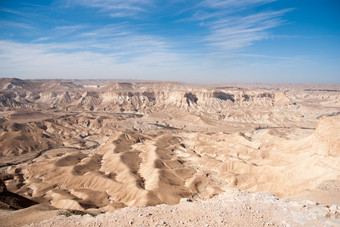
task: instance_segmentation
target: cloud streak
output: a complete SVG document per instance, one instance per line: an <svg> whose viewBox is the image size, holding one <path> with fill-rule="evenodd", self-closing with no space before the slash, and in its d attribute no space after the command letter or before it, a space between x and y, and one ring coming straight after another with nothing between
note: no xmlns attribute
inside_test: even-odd
<svg viewBox="0 0 340 227"><path fill-rule="evenodd" d="M0 28L11 28L22 29L29 30L36 29L36 28L26 23L17 22L6 20L0 20Z"/></svg>
<svg viewBox="0 0 340 227"><path fill-rule="evenodd" d="M148 7L152 6L152 4L153 0L76 0L72 1L68 1L68 5L89 7L96 8L112 17L128 17L137 16L139 13L146 12Z"/></svg>
<svg viewBox="0 0 340 227"><path fill-rule="evenodd" d="M242 11L261 5L268 4L277 0L202 0L197 3L182 4L187 8L179 8L175 14L187 11L188 16L175 21L178 23L193 23L201 27L202 33L194 40L204 45L213 52L234 51L244 50L245 47L251 46L254 42L265 39L271 35L270 29L280 26L285 21L280 18L292 9L287 9L276 11L265 10L261 12L252 14L245 12L240 15L235 13ZM157 1L153 0L77 0L67 2L75 6L82 6L94 8L106 13L109 16L114 18L119 17L126 17L133 18L144 13L150 14L155 13L150 11L151 8L157 10ZM120 35L125 35L136 28L132 26L126 27L117 32L110 26L105 26L99 31L89 31L82 33L83 36L102 37L106 37ZM168 7L178 4L177 0L168 3Z"/></svg>
<svg viewBox="0 0 340 227"><path fill-rule="evenodd" d="M295 62L301 59L277 56L271 56L271 53L247 53L247 47L253 45L258 41L266 39L280 38L271 32L273 28L278 27L285 23L283 16L292 9L274 10L269 10L262 7L260 11L253 7L262 6L275 0L218 0L184 1L174 0L166 3L166 9L156 0L61 0L65 5L56 4L64 17L55 19L56 23L50 23L46 15L46 23L39 23L34 16L23 21L34 20L33 26L37 26L35 34L27 39L1 38L0 43L0 66L2 75L12 76L28 75L42 78L45 74L57 77L87 77L92 78L99 75L103 78L118 77L160 79L156 76L166 76L175 80L185 80L186 75L195 75L202 78L206 75L223 76L241 72L235 68L241 66L245 59L252 61L272 62L279 61ZM30 24L20 24L21 20L3 22L1 26L17 28L22 32L33 30ZM79 9L84 10L83 18L70 21L68 15ZM86 16L91 17L94 13L93 20L89 20ZM18 33L13 29L14 35ZM45 5L42 9L48 9Z"/></svg>
<svg viewBox="0 0 340 227"><path fill-rule="evenodd" d="M204 0L199 3L200 6L206 6L212 8L234 8L232 9L239 8L248 8L254 6L254 5L271 3L272 2L277 1L275 0Z"/></svg>
<svg viewBox="0 0 340 227"><path fill-rule="evenodd" d="M246 47L252 45L256 41L265 39L270 35L269 30L273 28L277 27L283 23L283 21L280 17L290 10L282 10L280 11L266 11L241 17L239 16L226 17L222 19L218 19L208 23L209 31L210 29L211 34L207 36L205 40L212 46L217 47L220 51L241 50Z"/></svg>
<svg viewBox="0 0 340 227"><path fill-rule="evenodd" d="M148 45L155 43L147 37L136 37L130 40L130 46L123 44L128 51L123 53L119 51L115 53L99 53L95 51L85 50L79 50L70 52L64 51L68 48L72 48L73 44L26 44L10 41L0 41L0 76L13 76L37 78L47 78L47 76L54 78L118 78L145 79L146 74L148 79L161 80L163 75L167 77L171 76L177 80L183 79L183 76L190 70L194 70L196 63L185 62L185 57L173 52L164 50L152 51L148 51L143 47L137 51L137 55L134 50L141 42L149 42ZM130 58L122 58L120 54L128 54L131 52ZM175 77L177 73L180 77Z"/></svg>
<svg viewBox="0 0 340 227"><path fill-rule="evenodd" d="M24 16L24 13L18 11L5 8L0 8L0 11L3 12L17 15Z"/></svg>

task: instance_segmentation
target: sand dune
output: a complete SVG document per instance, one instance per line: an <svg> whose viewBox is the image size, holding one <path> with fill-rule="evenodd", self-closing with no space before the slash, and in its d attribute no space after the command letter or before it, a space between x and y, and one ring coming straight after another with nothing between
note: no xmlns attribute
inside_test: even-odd
<svg viewBox="0 0 340 227"><path fill-rule="evenodd" d="M340 204L340 92L328 91L322 87L318 90L295 87L264 88L244 86L205 86L183 85L176 83L118 83L94 86L70 81L27 81L3 79L0 84L0 123L0 164L2 175L10 176L5 182L9 191L40 203L62 209L71 209L97 213L117 210L125 207L146 206L161 204L176 205L183 198L194 200L205 200L235 188L253 193L268 191L281 198L314 200L324 205Z"/></svg>

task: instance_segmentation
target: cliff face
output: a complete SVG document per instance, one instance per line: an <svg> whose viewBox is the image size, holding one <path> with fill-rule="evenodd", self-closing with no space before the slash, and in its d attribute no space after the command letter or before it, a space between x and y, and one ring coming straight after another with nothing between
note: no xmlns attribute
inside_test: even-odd
<svg viewBox="0 0 340 227"><path fill-rule="evenodd" d="M289 105L291 102L287 96L282 92L245 91L229 90L224 91L211 89L203 91L183 91L162 89L162 84L160 87L152 89L148 88L137 88L136 90L126 91L115 90L107 91L107 89L92 91L85 88L73 90L68 88L63 90L43 90L37 89L33 92L24 89L19 91L11 89L3 89L1 95L1 107L17 107L24 106L29 108L50 106L51 105L66 108L75 107L86 110L90 107L94 110L102 110L105 108L113 108L116 106L123 106L128 110L142 110L148 107L154 107L166 106L175 107L186 110L198 110L211 112L215 113L231 106L242 106L261 105L259 106Z"/></svg>

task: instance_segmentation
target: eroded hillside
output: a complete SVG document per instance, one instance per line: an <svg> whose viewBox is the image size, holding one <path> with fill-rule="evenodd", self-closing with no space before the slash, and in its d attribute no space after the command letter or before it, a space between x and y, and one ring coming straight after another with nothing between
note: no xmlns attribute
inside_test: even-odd
<svg viewBox="0 0 340 227"><path fill-rule="evenodd" d="M156 82L107 83L90 81L80 83L76 81L26 81L15 79L1 79L0 84L0 166L8 190L37 202L64 209L111 211L128 206L166 204L177 204L183 197L195 200L207 199L223 192L230 188L237 188L251 192L269 191L280 197L315 200L325 204L340 203L340 90L336 87L324 88L289 86L247 86L243 85L223 86L203 86Z"/></svg>

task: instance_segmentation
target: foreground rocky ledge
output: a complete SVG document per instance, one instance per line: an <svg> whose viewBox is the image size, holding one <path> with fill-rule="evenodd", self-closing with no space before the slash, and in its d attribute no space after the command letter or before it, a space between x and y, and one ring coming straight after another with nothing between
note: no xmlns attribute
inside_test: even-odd
<svg viewBox="0 0 340 227"><path fill-rule="evenodd" d="M171 206L169 205L161 205L146 207L123 208L112 213L108 213L100 214L94 217L89 215L82 216L78 215L67 217L59 215L39 223L30 224L29 226L340 226L340 208L335 205L329 207L321 205L311 201L295 202L287 200L281 200L269 193L261 192L251 194L244 191L240 191L232 189L207 201L201 201L191 202L190 200L182 199L180 204Z"/></svg>

